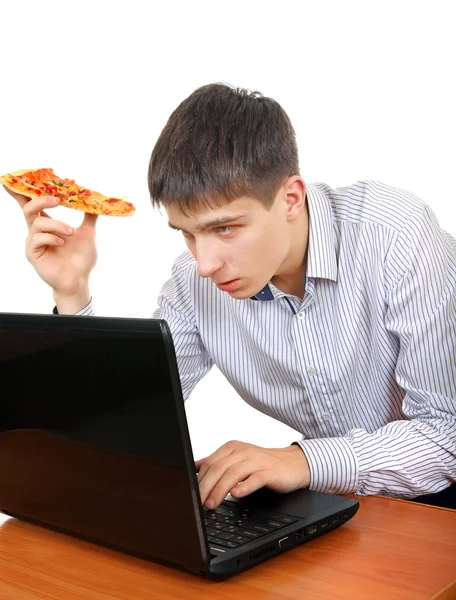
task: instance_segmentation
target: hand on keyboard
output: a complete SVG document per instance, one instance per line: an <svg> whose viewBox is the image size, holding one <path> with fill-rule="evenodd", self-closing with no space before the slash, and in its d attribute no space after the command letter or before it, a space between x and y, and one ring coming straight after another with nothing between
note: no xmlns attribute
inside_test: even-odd
<svg viewBox="0 0 456 600"><path fill-rule="evenodd" d="M245 496L265 486L279 492L285 493L309 486L310 478L310 472L307 460L302 450L297 444L284 448L264 448L237 441L230 441L209 456L195 462L195 466L198 473L199 486L202 503L209 509L217 508L229 491L233 497L240 497Z"/></svg>

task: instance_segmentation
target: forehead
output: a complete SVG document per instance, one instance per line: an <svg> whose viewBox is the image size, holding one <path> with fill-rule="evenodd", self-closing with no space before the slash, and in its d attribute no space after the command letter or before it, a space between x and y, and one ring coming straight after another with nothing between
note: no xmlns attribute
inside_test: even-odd
<svg viewBox="0 0 456 600"><path fill-rule="evenodd" d="M231 220L236 220L241 218L245 220L267 210L264 207L258 200L248 197L243 197L235 200L222 206L209 207L202 205L194 210L190 215L184 215L177 205L166 207L166 210L170 226L181 229L202 229L216 223Z"/></svg>

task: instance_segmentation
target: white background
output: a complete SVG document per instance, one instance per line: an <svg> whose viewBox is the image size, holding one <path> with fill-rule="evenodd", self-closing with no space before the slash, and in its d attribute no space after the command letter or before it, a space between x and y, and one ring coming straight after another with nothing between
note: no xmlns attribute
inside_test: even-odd
<svg viewBox="0 0 456 600"><path fill-rule="evenodd" d="M172 110L197 87L212 82L223 82L258 90L282 103L297 131L302 175L307 182L323 181L334 187L348 185L359 179L370 178L410 190L431 205L445 229L456 236L455 148L456 122L454 3L450 1L324 1L192 1L64 2L3 0L0 4L0 173L24 168L53 167L56 173L109 195L125 196L137 206L137 214L131 219L101 217L97 224L99 260L90 282L99 315L149 317L156 306L156 294L169 275L172 262L185 247L180 235L168 229L165 215L151 210L146 181L148 161L154 144ZM200 458L231 438L268 446L285 446L300 435L243 404L215 367L196 389L186 405L195 457ZM1 216L0 223L0 311L49 313L53 305L51 291L38 277L24 257L25 222L15 201L0 189ZM83 214L59 207L52 214L73 225L79 225Z"/></svg>

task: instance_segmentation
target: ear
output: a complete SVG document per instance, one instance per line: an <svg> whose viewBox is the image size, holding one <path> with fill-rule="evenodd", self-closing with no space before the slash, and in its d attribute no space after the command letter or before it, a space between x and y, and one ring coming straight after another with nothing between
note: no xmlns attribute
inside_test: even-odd
<svg viewBox="0 0 456 600"><path fill-rule="evenodd" d="M284 193L284 198L286 205L286 216L288 221L296 220L302 213L305 208L306 202L306 185L303 179L297 175L292 177L288 178L283 187Z"/></svg>

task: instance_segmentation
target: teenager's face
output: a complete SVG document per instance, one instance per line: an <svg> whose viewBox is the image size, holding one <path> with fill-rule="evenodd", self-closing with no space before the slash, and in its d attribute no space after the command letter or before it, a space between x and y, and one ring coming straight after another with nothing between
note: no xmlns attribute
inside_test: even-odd
<svg viewBox="0 0 456 600"><path fill-rule="evenodd" d="M186 217L175 207L167 208L170 226L182 231L187 245L197 263L198 274L202 277L208 277L223 291L238 299L249 298L259 292L281 269L290 253L292 245L292 232L290 227L289 204L286 199L286 191L281 188L272 207L268 212L258 200L247 197L240 198L220 208L203 208L190 217Z"/></svg>

